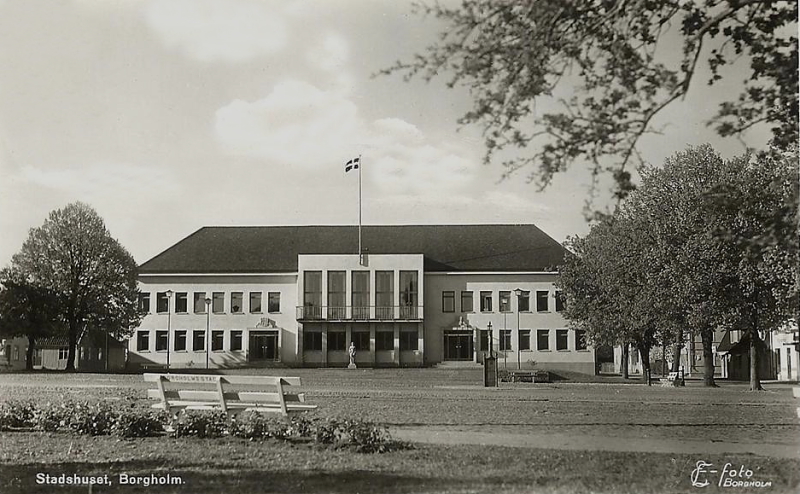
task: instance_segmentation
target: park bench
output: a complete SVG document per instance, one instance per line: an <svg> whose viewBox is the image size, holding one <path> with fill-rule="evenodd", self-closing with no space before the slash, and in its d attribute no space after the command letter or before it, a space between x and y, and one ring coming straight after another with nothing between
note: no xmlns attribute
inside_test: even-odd
<svg viewBox="0 0 800 494"><path fill-rule="evenodd" d="M679 372L670 372L666 378L661 378L659 381L662 386L684 386L684 378L682 372L678 371Z"/></svg>
<svg viewBox="0 0 800 494"><path fill-rule="evenodd" d="M513 371L509 371L510 382L534 382L534 372L528 371L523 371L515 370L517 371L511 370Z"/></svg>
<svg viewBox="0 0 800 494"><path fill-rule="evenodd" d="M152 407L163 409L173 413L179 410L219 410L232 415L247 411L279 413L285 416L294 412L301 412L316 409L316 405L307 404L303 393L294 392L291 387L300 385L302 380L298 377L249 376L200 375L178 374L156 374L146 373L144 377L145 382L153 383L155 387L148 389L148 398L160 400Z"/></svg>

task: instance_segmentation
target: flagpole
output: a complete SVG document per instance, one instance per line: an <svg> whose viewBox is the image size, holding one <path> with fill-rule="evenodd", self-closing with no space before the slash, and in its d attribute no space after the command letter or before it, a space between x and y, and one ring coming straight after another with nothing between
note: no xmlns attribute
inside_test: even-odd
<svg viewBox="0 0 800 494"><path fill-rule="evenodd" d="M363 260L362 255L363 255L362 246L362 228L361 230L362 222L362 201L361 194L362 196L361 179L361 171L363 167L363 162L360 153L359 158L359 165L358 169L359 177L359 213L358 236L358 246L359 264L363 264Z"/></svg>

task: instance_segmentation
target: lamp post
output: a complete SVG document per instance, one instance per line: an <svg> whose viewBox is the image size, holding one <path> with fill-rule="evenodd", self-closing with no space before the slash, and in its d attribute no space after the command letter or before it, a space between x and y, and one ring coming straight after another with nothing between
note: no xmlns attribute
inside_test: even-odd
<svg viewBox="0 0 800 494"><path fill-rule="evenodd" d="M171 318L171 299L173 294L173 290L167 290L166 295L168 299L168 305L167 310L168 318L167 341L167 347L166 366L168 372L170 368L170 350Z"/></svg>
<svg viewBox="0 0 800 494"><path fill-rule="evenodd" d="M487 325L487 327L489 335L489 356L493 358L493 340L492 323L490 320Z"/></svg>
<svg viewBox="0 0 800 494"><path fill-rule="evenodd" d="M522 295L524 291L518 287L514 292L517 298L517 329L518 343L517 347L518 363L518 369L522 370L521 369L521 348L520 317L520 300Z"/></svg>
<svg viewBox="0 0 800 494"><path fill-rule="evenodd" d="M209 370L209 357L210 353L209 351L210 345L209 347L210 317L210 307L212 300L209 298L205 298L206 311L207 315L207 325L205 337L206 364L206 369Z"/></svg>

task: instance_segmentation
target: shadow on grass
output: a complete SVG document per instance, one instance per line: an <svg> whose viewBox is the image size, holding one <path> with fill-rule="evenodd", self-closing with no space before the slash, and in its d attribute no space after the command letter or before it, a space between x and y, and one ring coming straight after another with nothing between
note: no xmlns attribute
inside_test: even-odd
<svg viewBox="0 0 800 494"><path fill-rule="evenodd" d="M476 487L474 479L461 481L450 479L425 478L362 470L343 472L328 472L308 470L298 470L268 471L249 468L239 469L229 468L209 469L207 464L186 464L170 465L164 461L138 460L95 465L79 462L26 465L0 465L0 492L5 494L40 493L163 493L234 492L238 494L259 493L284 493L288 492L350 494L355 492L366 493L441 491L465 491ZM43 484L37 483L37 474L48 474L54 477L91 476L103 477L107 475L113 485L93 485L91 489L87 486ZM120 474L141 478L138 485L120 484ZM151 481L152 476L165 479L168 473L170 482L179 482L175 485ZM499 483L503 479L493 479Z"/></svg>

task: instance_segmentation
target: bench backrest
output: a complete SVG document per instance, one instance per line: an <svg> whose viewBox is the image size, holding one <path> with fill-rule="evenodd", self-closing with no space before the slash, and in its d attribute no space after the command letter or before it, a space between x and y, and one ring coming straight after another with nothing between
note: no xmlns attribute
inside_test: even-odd
<svg viewBox="0 0 800 494"><path fill-rule="evenodd" d="M285 391L284 386L298 386L302 383L300 377L241 376L195 375L179 374L157 374L145 373L143 381L156 383L156 389L148 389L148 398L161 400L165 409L169 410L171 401L192 401L218 404L226 413L230 402L244 402L256 405L266 405L279 406L283 414L287 412L286 402L295 402L302 401L302 395Z"/></svg>

